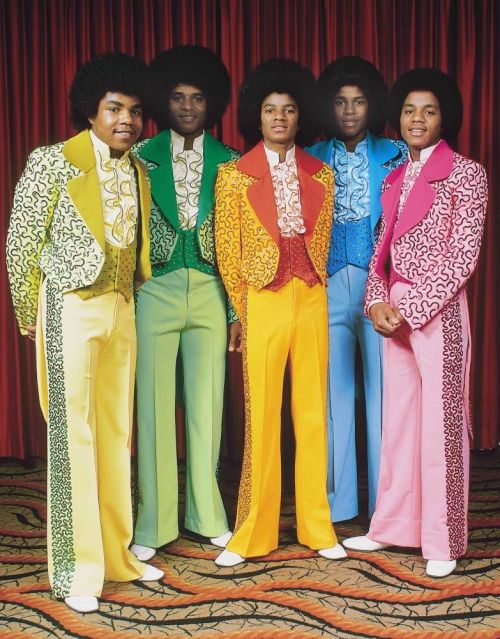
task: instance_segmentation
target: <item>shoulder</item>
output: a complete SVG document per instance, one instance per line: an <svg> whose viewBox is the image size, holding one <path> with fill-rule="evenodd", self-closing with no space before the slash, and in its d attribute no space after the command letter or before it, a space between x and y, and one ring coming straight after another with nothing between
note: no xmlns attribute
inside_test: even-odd
<svg viewBox="0 0 500 639"><path fill-rule="evenodd" d="M462 155L454 150L453 153L453 167L452 172L464 170L468 172L471 172L479 174L485 174L486 172L484 166L472 159Z"/></svg>
<svg viewBox="0 0 500 639"><path fill-rule="evenodd" d="M137 142L132 146L131 151L133 155L138 156L143 148L149 143L152 138L146 138Z"/></svg>

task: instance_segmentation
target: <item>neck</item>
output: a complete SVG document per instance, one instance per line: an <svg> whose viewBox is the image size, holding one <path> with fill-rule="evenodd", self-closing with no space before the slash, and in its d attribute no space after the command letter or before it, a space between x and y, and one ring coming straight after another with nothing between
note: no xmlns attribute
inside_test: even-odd
<svg viewBox="0 0 500 639"><path fill-rule="evenodd" d="M366 129L354 137L345 139L339 138L344 144L348 152L353 152L358 144L366 138L367 133Z"/></svg>
<svg viewBox="0 0 500 639"><path fill-rule="evenodd" d="M420 159L421 149L416 148L412 147L409 147L409 151L411 159L414 161L419 161Z"/></svg>
<svg viewBox="0 0 500 639"><path fill-rule="evenodd" d="M287 152L294 146L294 140L282 143L275 143L264 140L264 143L267 148L279 154L279 162L285 162Z"/></svg>
<svg viewBox="0 0 500 639"><path fill-rule="evenodd" d="M110 147L110 156L111 158L115 158L117 159L122 157L124 153L123 151L119 151Z"/></svg>
<svg viewBox="0 0 500 639"><path fill-rule="evenodd" d="M183 146L184 151L192 150L194 146L194 143L195 139L202 135L203 131L202 129L202 131L198 131L192 134L186 135L184 135L181 133L178 134L184 136L184 148Z"/></svg>

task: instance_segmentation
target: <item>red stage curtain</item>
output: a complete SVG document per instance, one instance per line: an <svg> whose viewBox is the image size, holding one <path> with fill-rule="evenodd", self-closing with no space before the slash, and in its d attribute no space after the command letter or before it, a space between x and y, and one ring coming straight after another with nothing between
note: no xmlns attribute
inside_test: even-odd
<svg viewBox="0 0 500 639"><path fill-rule="evenodd" d="M0 0L0 97L4 113L0 119L1 233L0 317L1 321L0 456L26 457L45 454L45 427L38 408L32 344L19 336L12 313L4 262L4 245L13 190L31 148L65 139L73 133L68 120L68 91L76 67L96 53L117 50L134 53L149 61L157 51L178 43L198 43L219 51L233 78L233 101L217 134L227 143L242 149L242 141L236 130L235 105L238 86L251 66L270 56L283 55L295 58L318 73L324 65L339 55L354 54L363 56L377 64L390 84L399 74L415 66L433 65L455 76L464 96L465 116L458 147L461 152L482 162L488 170L490 182L489 214L479 267L470 288L474 359L472 375L472 395L475 424L475 447L494 447L498 440L499 405L498 390L499 333L498 328L499 276L495 258L500 230L497 212L500 202L498 182L493 170L500 164L500 128L498 124L500 97L500 3L491 0L243 0ZM239 362L231 357L224 452L238 456L241 445L242 406ZM146 133L154 131L150 123Z"/></svg>

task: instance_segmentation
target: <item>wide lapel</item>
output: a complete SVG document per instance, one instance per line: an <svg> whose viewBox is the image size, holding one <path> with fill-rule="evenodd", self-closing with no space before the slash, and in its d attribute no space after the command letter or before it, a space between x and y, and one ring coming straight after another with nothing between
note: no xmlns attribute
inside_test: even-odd
<svg viewBox="0 0 500 639"><path fill-rule="evenodd" d="M305 151L329 165L331 165L332 161L333 145L333 139L325 140L318 143L311 147L307 147Z"/></svg>
<svg viewBox="0 0 500 639"><path fill-rule="evenodd" d="M406 202L394 231L393 240L394 243L403 235L420 222L430 209L436 197L436 189L430 184L432 182L444 179L449 176L453 167L453 152L443 139L434 150L426 162L422 170L409 194Z"/></svg>
<svg viewBox="0 0 500 639"><path fill-rule="evenodd" d="M380 218L382 210L380 195L382 184L384 179L389 172L385 165L388 162L398 155L399 149L388 140L384 138L375 137L369 133L367 135L367 146L369 169L370 205L370 214L371 228L373 232Z"/></svg>
<svg viewBox="0 0 500 639"><path fill-rule="evenodd" d="M94 151L89 131L85 130L67 141L63 147L63 154L66 159L83 173L69 180L67 186L68 192L78 212L103 251L105 251L105 244L104 223L100 187L96 166Z"/></svg>
<svg viewBox="0 0 500 639"><path fill-rule="evenodd" d="M386 279L387 275L386 270L386 265L391 245L394 226L396 222L401 190L406 168L406 162L392 172L387 178L388 187L382 194L380 199L384 220L386 224L386 231L381 245L378 251L378 256L375 270L382 279Z"/></svg>
<svg viewBox="0 0 500 639"><path fill-rule="evenodd" d="M214 205L214 186L219 164L229 160L231 155L227 148L222 144L213 138L209 133L205 132L203 146L203 169L199 201L199 208L197 220L197 227L199 228L207 218Z"/></svg>
<svg viewBox="0 0 500 639"><path fill-rule="evenodd" d="M150 247L150 237L149 228L150 218L151 198L150 189L146 178L147 170L141 161L131 155L131 159L137 171L139 192L140 216L140 231L139 235L140 241L140 249L138 257L139 267L139 271L144 279L148 279L150 275L150 263L149 259Z"/></svg>
<svg viewBox="0 0 500 639"><path fill-rule="evenodd" d="M142 148L139 153L140 158L153 163L158 166L149 169L149 176L151 183L151 193L153 198L162 214L167 220L177 231L180 230L175 187L172 165L171 142L170 130L165 130L155 136L146 144Z"/></svg>
<svg viewBox="0 0 500 639"><path fill-rule="evenodd" d="M313 178L314 174L321 170L323 163L298 147L296 147L296 157L300 190L301 212L306 230L305 235L306 244L310 243L325 197L325 187L320 181Z"/></svg>
<svg viewBox="0 0 500 639"><path fill-rule="evenodd" d="M248 200L255 213L262 224L276 244L279 245L280 234L277 222L278 216L275 200L273 185L267 159L262 141L241 157L237 164L238 170L258 179L247 188L247 194Z"/></svg>

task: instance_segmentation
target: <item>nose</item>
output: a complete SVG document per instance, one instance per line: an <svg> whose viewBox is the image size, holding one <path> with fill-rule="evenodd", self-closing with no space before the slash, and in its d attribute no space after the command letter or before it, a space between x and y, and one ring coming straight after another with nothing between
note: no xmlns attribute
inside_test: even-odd
<svg viewBox="0 0 500 639"><path fill-rule="evenodd" d="M123 109L121 113L121 121L122 123L131 124L133 121L133 117L131 112L127 109Z"/></svg>
<svg viewBox="0 0 500 639"><path fill-rule="evenodd" d="M350 114L354 112L354 103L347 101L345 104L345 113Z"/></svg>
<svg viewBox="0 0 500 639"><path fill-rule="evenodd" d="M189 97L185 97L182 102L181 107L183 111L189 111L193 109L193 102Z"/></svg>

